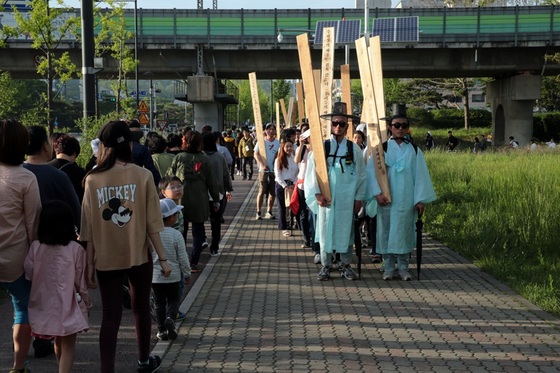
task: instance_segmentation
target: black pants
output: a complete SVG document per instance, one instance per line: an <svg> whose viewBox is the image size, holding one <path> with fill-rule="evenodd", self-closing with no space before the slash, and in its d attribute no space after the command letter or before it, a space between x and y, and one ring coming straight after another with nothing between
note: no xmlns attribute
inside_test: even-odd
<svg viewBox="0 0 560 373"><path fill-rule="evenodd" d="M243 160L243 178L247 179L247 166L248 164L250 169L248 178L252 178L253 172L253 157L244 157Z"/></svg>
<svg viewBox="0 0 560 373"><path fill-rule="evenodd" d="M154 294L154 298L156 318L158 327L161 331L164 326L164 322L168 316L175 321L179 307L179 282L174 282L172 283L152 283L152 287Z"/></svg>

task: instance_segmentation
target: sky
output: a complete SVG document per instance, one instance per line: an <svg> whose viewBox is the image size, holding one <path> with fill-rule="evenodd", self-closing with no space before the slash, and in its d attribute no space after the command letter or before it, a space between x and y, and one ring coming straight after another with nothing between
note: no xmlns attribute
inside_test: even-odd
<svg viewBox="0 0 560 373"><path fill-rule="evenodd" d="M272 9L276 8L281 9L295 9L318 8L328 9L329 8L355 8L355 0L284 0L280 1L266 0L218 0L218 9ZM137 0L137 4L138 8L165 9L195 9L197 6L197 0ZM77 0L66 0L65 3L72 7L79 7L81 3ZM212 8L213 4L213 0L203 0L204 9ZM128 7L133 8L132 2Z"/></svg>

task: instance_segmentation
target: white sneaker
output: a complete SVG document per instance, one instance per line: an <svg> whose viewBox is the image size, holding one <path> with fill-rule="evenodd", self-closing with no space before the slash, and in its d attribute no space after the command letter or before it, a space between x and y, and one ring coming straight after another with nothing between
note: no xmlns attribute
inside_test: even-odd
<svg viewBox="0 0 560 373"><path fill-rule="evenodd" d="M319 253L318 253L314 255L314 259L313 260L314 264L320 264L321 262L321 257Z"/></svg>
<svg viewBox="0 0 560 373"><path fill-rule="evenodd" d="M393 279L394 273L394 271L385 271L383 274L383 280L385 280L385 281Z"/></svg>
<svg viewBox="0 0 560 373"><path fill-rule="evenodd" d="M407 269L400 269L402 270L398 270L398 274L401 279L405 281L411 281L412 277L410 273Z"/></svg>

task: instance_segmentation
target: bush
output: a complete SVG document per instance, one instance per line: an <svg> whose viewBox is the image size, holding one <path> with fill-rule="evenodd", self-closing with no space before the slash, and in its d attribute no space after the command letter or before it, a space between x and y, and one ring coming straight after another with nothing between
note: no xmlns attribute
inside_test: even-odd
<svg viewBox="0 0 560 373"><path fill-rule="evenodd" d="M560 137L560 112L550 112L548 113L539 113L534 115L533 124L533 137L541 141L548 141L552 138L558 140Z"/></svg>
<svg viewBox="0 0 560 373"><path fill-rule="evenodd" d="M407 114L412 118L416 118L415 126L417 126L434 129L455 129L464 128L464 113L462 109L457 109L453 108L429 110L421 108L409 108ZM492 114L488 110L482 109L470 109L470 127L489 127L492 123Z"/></svg>

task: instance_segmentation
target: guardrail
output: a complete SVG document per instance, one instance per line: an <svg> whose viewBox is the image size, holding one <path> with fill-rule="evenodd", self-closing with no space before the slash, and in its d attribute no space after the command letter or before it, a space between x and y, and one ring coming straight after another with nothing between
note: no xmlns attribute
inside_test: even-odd
<svg viewBox="0 0 560 373"><path fill-rule="evenodd" d="M363 21L364 15L362 9L316 9L284 10L280 9L264 10L245 10L149 9L141 9L137 11L139 33L138 38L139 47L143 48L145 44L161 44L169 48L179 48L185 45L201 44L222 48L226 46L240 48L267 46L277 48L294 47L296 35L314 29L317 21L346 19L346 20L359 19ZM368 30L371 33L373 19L415 16L419 16L419 40L417 44L434 44L443 48L452 43L460 43L478 47L499 45L516 46L530 42L538 42L544 45L560 45L560 13L555 5L545 6L453 8L424 8L394 9L376 8L370 10ZM134 16L132 10L126 10L125 17L127 26L130 31L134 32ZM400 43L385 43L383 47L402 47ZM280 29L289 31L283 31L283 42L279 43L277 36ZM67 14L79 17L79 9ZM18 42L25 42L19 38Z"/></svg>

